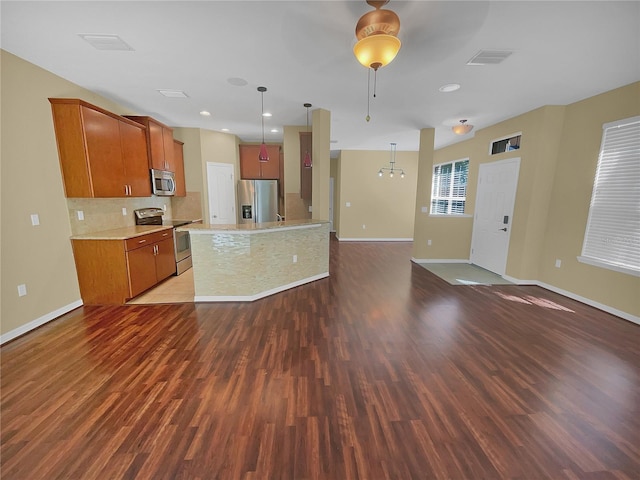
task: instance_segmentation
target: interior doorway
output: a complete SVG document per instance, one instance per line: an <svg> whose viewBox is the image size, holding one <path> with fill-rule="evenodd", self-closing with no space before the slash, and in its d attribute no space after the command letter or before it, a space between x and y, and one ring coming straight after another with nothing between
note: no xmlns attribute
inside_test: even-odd
<svg viewBox="0 0 640 480"><path fill-rule="evenodd" d="M483 164L479 166L478 184L472 238L470 259L472 263L501 276L505 274L508 254L510 237L520 163L520 157L511 159Z"/></svg>
<svg viewBox="0 0 640 480"><path fill-rule="evenodd" d="M234 168L233 164L207 162L207 176L209 216L208 223L213 224L236 224L236 219L235 206L236 202L235 191Z"/></svg>

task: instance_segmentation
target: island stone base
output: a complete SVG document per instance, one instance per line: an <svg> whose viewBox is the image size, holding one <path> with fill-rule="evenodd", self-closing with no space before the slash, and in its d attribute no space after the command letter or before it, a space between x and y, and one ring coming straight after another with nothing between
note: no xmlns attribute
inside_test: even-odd
<svg viewBox="0 0 640 480"><path fill-rule="evenodd" d="M217 229L213 226L199 226L189 229L191 241L195 293L194 302L252 301L329 276L329 224L324 222L299 224L284 222L274 225L267 224L264 228L242 229Z"/></svg>

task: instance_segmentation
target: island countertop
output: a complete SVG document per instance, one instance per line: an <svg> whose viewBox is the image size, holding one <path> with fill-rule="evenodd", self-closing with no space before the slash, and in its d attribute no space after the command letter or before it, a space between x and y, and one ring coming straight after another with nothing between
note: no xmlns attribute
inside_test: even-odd
<svg viewBox="0 0 640 480"><path fill-rule="evenodd" d="M214 233L237 234L242 234L263 233L306 228L327 224L330 222L323 220L303 219L301 220L296 220L273 222L257 223L235 224L189 224L177 228L177 231L187 231L191 234L210 234Z"/></svg>

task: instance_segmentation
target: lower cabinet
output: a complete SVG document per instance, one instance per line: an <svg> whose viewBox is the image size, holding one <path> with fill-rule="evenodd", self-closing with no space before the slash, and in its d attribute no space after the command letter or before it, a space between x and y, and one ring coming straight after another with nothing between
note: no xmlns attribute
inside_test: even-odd
<svg viewBox="0 0 640 480"><path fill-rule="evenodd" d="M124 240L98 239L72 239L73 249L82 300L85 305L98 304L122 304L175 273L176 269L174 250L173 234L171 229L161 231Z"/></svg>

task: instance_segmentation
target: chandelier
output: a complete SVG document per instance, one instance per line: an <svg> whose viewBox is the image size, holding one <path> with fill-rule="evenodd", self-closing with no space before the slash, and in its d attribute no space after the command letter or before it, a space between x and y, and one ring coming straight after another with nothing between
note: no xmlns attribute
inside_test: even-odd
<svg viewBox="0 0 640 480"><path fill-rule="evenodd" d="M393 178L395 173L399 173L401 178L405 178L405 173L402 168L396 167L395 165L396 147L396 143L390 143L391 147L391 153L389 167L385 166L379 169L378 174L379 178L383 176L385 171L389 171L389 177Z"/></svg>

